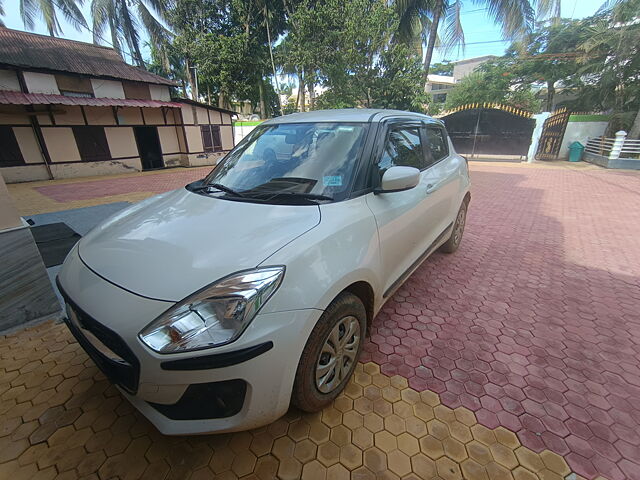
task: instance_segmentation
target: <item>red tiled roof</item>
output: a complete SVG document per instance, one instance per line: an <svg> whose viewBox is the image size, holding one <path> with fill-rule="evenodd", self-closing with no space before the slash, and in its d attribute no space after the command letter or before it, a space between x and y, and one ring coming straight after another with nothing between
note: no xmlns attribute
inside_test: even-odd
<svg viewBox="0 0 640 480"><path fill-rule="evenodd" d="M109 106L132 107L169 107L180 108L182 104L174 102L153 100L123 99L103 98L74 97L50 94L26 93L11 91L0 91L0 104L9 105L57 105L80 106Z"/></svg>
<svg viewBox="0 0 640 480"><path fill-rule="evenodd" d="M49 70L73 73L90 76L111 78L165 85L175 85L174 82L137 67L127 64L114 49L88 43L29 33L0 27L0 63L17 67Z"/></svg>

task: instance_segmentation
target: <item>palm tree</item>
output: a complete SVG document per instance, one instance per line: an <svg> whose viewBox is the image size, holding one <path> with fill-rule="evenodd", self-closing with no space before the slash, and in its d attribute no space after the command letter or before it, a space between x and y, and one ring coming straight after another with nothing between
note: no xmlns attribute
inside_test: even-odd
<svg viewBox="0 0 640 480"><path fill-rule="evenodd" d="M413 45L418 44L421 51L421 45L424 41L427 46L424 62L424 78L426 82L433 55L434 48L438 42L445 48L464 46L465 39L461 21L462 5L461 0L395 0L396 10L400 20L397 35L397 39ZM504 39L512 39L522 36L530 29L535 20L535 13L532 4L538 6L538 11L541 16L559 15L559 8L560 0L475 0L475 4L484 6L492 19L501 26ZM442 37L438 38L438 30L444 22L444 30Z"/></svg>
<svg viewBox="0 0 640 480"><path fill-rule="evenodd" d="M78 5L82 5L85 0L19 0L19 11L25 28L29 30L33 30L35 26L35 20L39 15L44 21L48 31L51 36L56 36L62 33L58 15L61 13L68 23L78 30L82 28L90 29ZM0 1L0 16L4 15L4 11L1 0ZM4 26L3 22L0 19L0 26Z"/></svg>
<svg viewBox="0 0 640 480"><path fill-rule="evenodd" d="M394 35L393 40L397 42L401 42L415 49L422 57L423 51L423 44L427 42L427 33L429 32L431 23L431 14L435 5L435 0L396 0L394 3L395 9L399 19L398 28Z"/></svg>
<svg viewBox="0 0 640 480"><path fill-rule="evenodd" d="M136 64L143 67L144 63L140 48L140 28L146 30L152 43L161 49L167 43L171 35L170 31L160 22L165 22L171 0L92 0L91 7L91 12L93 20L93 31L94 43L109 43L123 55L125 46ZM110 42L104 37L108 29L110 36Z"/></svg>

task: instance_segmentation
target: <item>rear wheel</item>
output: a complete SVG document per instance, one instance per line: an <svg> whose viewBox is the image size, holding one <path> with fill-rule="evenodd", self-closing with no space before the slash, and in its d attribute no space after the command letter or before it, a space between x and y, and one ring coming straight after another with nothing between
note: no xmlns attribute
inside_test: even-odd
<svg viewBox="0 0 640 480"><path fill-rule="evenodd" d="M304 411L311 412L318 411L333 401L344 388L353 373L361 351L366 329L366 310L360 299L351 293L343 292L327 308L314 328L303 351L296 375L292 396L292 404Z"/></svg>
<svg viewBox="0 0 640 480"><path fill-rule="evenodd" d="M440 247L440 250L445 253L454 253L459 247L463 235L466 222L466 216L468 205L468 200L465 199L462 204L457 215L450 238Z"/></svg>

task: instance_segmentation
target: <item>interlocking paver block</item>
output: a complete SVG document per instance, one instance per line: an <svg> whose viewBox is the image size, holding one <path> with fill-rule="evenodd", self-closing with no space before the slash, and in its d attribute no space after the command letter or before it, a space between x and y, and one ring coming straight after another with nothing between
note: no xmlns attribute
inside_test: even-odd
<svg viewBox="0 0 640 480"><path fill-rule="evenodd" d="M63 326L49 322L0 339L0 478L88 477L257 479L282 478L418 479L422 478L559 479L575 472L577 479L637 480L640 476L640 331L636 328L640 306L640 213L636 207L640 181L639 174L557 166L472 163L473 199L463 246L454 256L434 255L399 289L375 320L353 379L333 405L314 415L293 410L271 425L249 432L198 437L166 437L159 434L121 395L96 368ZM134 201L202 177L208 168L9 187L23 201L24 214L127 199Z"/></svg>

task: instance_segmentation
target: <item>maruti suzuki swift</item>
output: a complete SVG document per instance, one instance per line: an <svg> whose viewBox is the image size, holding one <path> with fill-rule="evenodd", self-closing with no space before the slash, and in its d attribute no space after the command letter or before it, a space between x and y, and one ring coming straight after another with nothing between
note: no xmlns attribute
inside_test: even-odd
<svg viewBox="0 0 640 480"><path fill-rule="evenodd" d="M112 383L164 434L186 434L243 430L268 424L284 414L291 404L305 411L317 411L332 401L344 388L355 368L368 328L377 312L409 275L434 251L454 252L460 245L470 198L467 162L454 149L441 122L423 115L399 111L356 109L299 113L266 121L252 131L204 179L135 204L105 221L79 241L67 257L57 281L67 305L67 324L74 336Z"/></svg>

